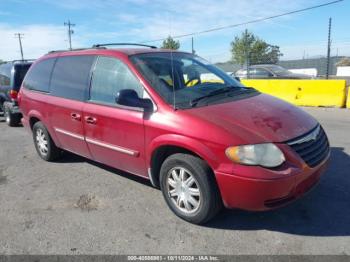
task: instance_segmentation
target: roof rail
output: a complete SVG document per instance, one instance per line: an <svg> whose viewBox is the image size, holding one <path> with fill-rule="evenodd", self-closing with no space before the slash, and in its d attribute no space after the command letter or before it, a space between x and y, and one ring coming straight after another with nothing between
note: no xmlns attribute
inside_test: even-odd
<svg viewBox="0 0 350 262"><path fill-rule="evenodd" d="M105 48L103 47L93 47L91 48L79 48L71 49L55 50L49 51L48 54L50 54L60 52L64 52L75 51L79 51L91 49L100 48Z"/></svg>
<svg viewBox="0 0 350 262"><path fill-rule="evenodd" d="M153 49L157 49L157 47L155 46L142 44L134 43L108 43L106 44L96 44L91 47L96 48L97 48L109 46L127 46L127 45L131 46L135 46L148 47Z"/></svg>

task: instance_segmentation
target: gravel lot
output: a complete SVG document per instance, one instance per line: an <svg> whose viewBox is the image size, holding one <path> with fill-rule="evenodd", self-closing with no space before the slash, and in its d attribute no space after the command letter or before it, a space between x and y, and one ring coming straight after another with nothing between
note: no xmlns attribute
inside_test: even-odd
<svg viewBox="0 0 350 262"><path fill-rule="evenodd" d="M315 189L302 199L282 209L261 213L253 213L236 210L225 210L213 221L205 226L197 226L184 222L171 213L162 198L161 192L154 188L146 181L68 153L59 163L47 163L39 159L35 151L30 134L21 127L9 128L1 119L0 126L0 254L7 254L346 254L350 255L350 110L340 109L305 108L323 124L330 139L332 148L331 165L319 184Z"/></svg>

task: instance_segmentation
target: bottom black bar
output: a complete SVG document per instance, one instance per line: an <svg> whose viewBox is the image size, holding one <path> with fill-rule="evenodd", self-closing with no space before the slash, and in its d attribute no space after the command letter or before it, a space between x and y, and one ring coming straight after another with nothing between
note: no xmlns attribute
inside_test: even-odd
<svg viewBox="0 0 350 262"><path fill-rule="evenodd" d="M215 261L222 262L226 261L231 262L276 262L294 262L298 261L315 262L350 262L350 256L346 255L0 255L0 262L67 262L103 262L126 261Z"/></svg>

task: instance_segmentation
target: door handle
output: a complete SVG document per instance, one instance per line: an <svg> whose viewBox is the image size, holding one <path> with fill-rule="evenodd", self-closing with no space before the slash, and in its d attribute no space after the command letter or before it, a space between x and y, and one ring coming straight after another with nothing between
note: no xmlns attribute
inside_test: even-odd
<svg viewBox="0 0 350 262"><path fill-rule="evenodd" d="M81 121L81 115L76 113L71 113L71 117L72 119L77 121Z"/></svg>
<svg viewBox="0 0 350 262"><path fill-rule="evenodd" d="M90 116L86 116L85 119L86 123L91 124L96 124L97 120L96 118Z"/></svg>

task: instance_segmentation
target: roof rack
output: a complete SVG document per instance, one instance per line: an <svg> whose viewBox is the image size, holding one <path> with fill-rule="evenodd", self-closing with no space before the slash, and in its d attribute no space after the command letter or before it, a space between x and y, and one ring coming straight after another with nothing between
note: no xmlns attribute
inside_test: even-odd
<svg viewBox="0 0 350 262"><path fill-rule="evenodd" d="M60 52L78 51L86 50L91 49L106 49L106 46L124 46L126 45L148 47L153 49L157 49L157 47L155 46L142 44L132 43L109 43L105 44L96 44L89 48L77 48L73 49L55 50L49 51L48 54L50 54Z"/></svg>
<svg viewBox="0 0 350 262"><path fill-rule="evenodd" d="M58 52L62 52L77 51L87 50L90 49L101 48L101 49L105 47L93 47L91 48L79 48L71 49L55 50L49 51L48 54L56 53Z"/></svg>
<svg viewBox="0 0 350 262"><path fill-rule="evenodd" d="M135 46L148 47L153 49L157 49L157 47L155 46L142 44L134 43L109 43L105 44L96 44L91 47L95 48L99 48L109 46Z"/></svg>

